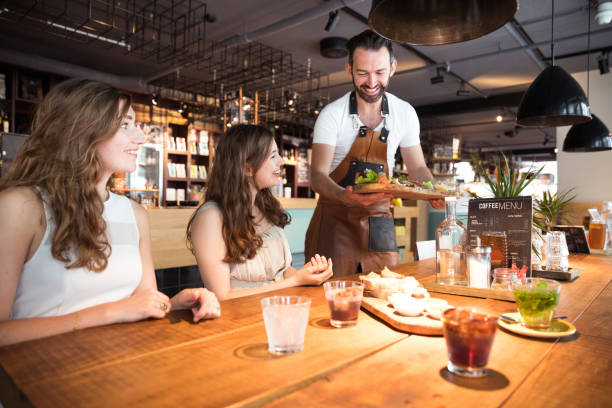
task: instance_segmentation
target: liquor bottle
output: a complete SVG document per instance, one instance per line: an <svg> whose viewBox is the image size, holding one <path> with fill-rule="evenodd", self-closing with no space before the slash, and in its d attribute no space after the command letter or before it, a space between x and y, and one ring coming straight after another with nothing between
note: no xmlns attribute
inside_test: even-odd
<svg viewBox="0 0 612 408"><path fill-rule="evenodd" d="M437 282L442 284L463 285L467 284L466 252L467 246L467 230L463 223L456 219L456 197L445 197L446 213L446 217L438 226L436 230L436 276Z"/></svg>

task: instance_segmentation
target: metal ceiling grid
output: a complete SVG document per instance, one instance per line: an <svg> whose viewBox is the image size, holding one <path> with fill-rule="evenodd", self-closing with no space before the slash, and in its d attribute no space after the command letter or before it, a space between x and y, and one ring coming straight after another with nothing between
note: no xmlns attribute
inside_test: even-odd
<svg viewBox="0 0 612 408"><path fill-rule="evenodd" d="M15 23L28 22L40 30L49 34L74 41L93 44L104 48L117 50L118 53L135 55L143 59L164 63L183 57L201 53L206 47L206 20L207 10L206 3L199 0L124 0L120 1L102 0L10 0L2 2L1 20Z"/></svg>

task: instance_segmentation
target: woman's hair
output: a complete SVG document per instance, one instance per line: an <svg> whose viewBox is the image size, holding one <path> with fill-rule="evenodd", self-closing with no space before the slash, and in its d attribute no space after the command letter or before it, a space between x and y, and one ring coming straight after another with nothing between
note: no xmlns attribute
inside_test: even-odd
<svg viewBox="0 0 612 408"><path fill-rule="evenodd" d="M255 233L254 218L251 214L251 206L252 198L250 184L255 185L255 174L263 164L271 152L270 147L274 139L272 134L264 127L252 125L238 125L231 128L222 138L218 144L211 173L205 201L214 201L218 206L222 214L223 220L222 232L227 251L224 261L228 263L242 263L254 257L263 244L263 239ZM255 198L255 204L267 220L282 228L290 222L289 215L282 210L280 204L267 187L259 190ZM189 221L187 228L187 240L189 248L193 251L192 232L193 222L198 213L199 207ZM251 170L251 176L247 175L247 168Z"/></svg>
<svg viewBox="0 0 612 408"><path fill-rule="evenodd" d="M54 258L65 263L67 269L85 267L96 272L101 272L106 268L111 249L105 233L106 224L102 217L104 204L96 189L96 183L100 182L103 175L103 167L97 152L98 146L116 133L131 104L131 97L112 87L95 81L83 79L69 79L52 88L37 109L32 123L31 134L22 145L7 176L0 183L0 191L10 187L21 186L39 187L55 223L51 244L51 253Z"/></svg>

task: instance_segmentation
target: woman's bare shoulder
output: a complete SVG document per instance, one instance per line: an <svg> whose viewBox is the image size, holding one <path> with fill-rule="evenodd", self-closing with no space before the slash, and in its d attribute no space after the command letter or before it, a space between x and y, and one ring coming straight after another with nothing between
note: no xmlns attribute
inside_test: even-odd
<svg viewBox="0 0 612 408"><path fill-rule="evenodd" d="M193 228L196 230L205 230L207 231L220 229L223 223L223 215L219 207L215 205L211 205L198 209L193 221Z"/></svg>
<svg viewBox="0 0 612 408"><path fill-rule="evenodd" d="M0 211L3 216L10 216L11 214L16 216L27 215L31 217L32 215L43 214L44 210L41 198L39 193L34 187L24 186L17 187L10 187L4 190L0 191Z"/></svg>

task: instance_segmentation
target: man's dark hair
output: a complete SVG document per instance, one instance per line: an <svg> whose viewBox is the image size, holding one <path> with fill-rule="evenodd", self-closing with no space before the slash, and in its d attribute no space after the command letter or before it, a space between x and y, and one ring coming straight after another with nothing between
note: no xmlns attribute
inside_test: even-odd
<svg viewBox="0 0 612 408"><path fill-rule="evenodd" d="M349 59L348 61L351 67L353 66L353 59L356 48L360 47L369 50L377 51L383 47L386 47L390 56L390 63L392 63L394 59L392 45L392 41L380 36L371 30L366 30L348 40L347 46L349 54Z"/></svg>

